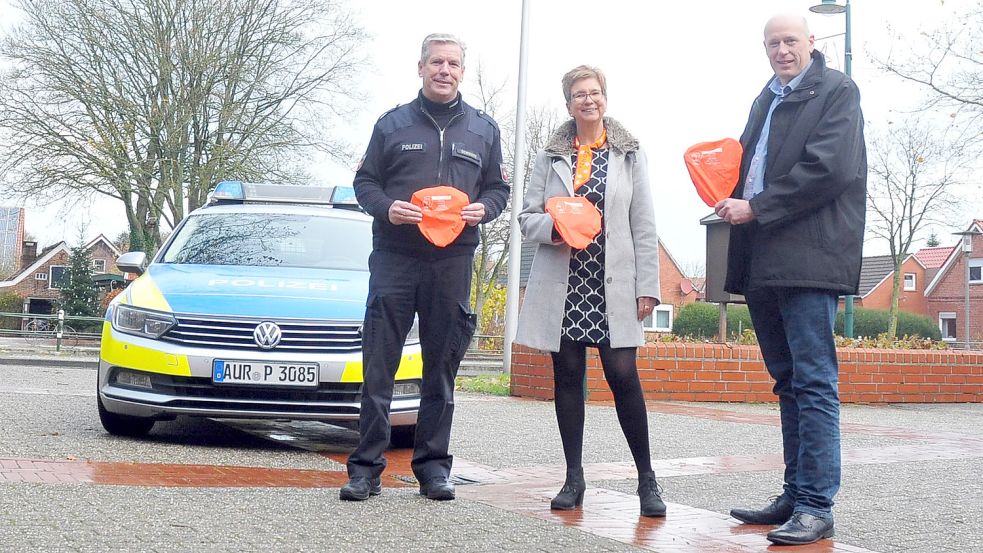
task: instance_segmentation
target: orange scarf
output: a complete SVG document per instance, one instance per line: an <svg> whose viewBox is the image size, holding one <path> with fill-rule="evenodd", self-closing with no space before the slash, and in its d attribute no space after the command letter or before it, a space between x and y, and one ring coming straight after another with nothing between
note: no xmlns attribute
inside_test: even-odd
<svg viewBox="0 0 983 553"><path fill-rule="evenodd" d="M576 171L575 171L573 187L574 191L578 190L581 186L590 180L592 169L593 150L602 147L606 141L606 129L604 129L598 140L591 144L587 145L581 145L578 137L575 136L573 146L577 151Z"/></svg>

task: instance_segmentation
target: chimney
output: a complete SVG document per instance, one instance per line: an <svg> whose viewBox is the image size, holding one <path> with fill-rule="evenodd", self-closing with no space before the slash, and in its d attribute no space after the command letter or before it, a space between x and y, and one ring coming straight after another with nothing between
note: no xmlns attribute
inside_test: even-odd
<svg viewBox="0 0 983 553"><path fill-rule="evenodd" d="M37 258L37 242L33 241L24 241L21 257L20 269L22 270L32 264Z"/></svg>

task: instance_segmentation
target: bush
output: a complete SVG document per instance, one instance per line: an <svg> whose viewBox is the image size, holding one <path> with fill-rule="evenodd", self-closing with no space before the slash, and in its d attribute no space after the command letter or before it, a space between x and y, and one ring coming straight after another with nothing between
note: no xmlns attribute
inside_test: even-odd
<svg viewBox="0 0 983 553"><path fill-rule="evenodd" d="M882 310L858 308L854 310L854 336L875 337L887 332L890 314L888 310ZM935 322L927 317L901 311L898 317L897 336L916 336L933 340L941 340L941 333ZM834 332L839 335L844 335L844 315L842 311L837 314Z"/></svg>
<svg viewBox="0 0 983 553"><path fill-rule="evenodd" d="M8 291L0 294L0 312L7 313L20 313L23 309L23 298L14 292ZM0 320L0 328L4 329L15 330L20 329L22 322L20 318L2 317Z"/></svg>
<svg viewBox="0 0 983 553"><path fill-rule="evenodd" d="M714 304L697 302L686 305L679 309L673 322L673 334L693 338L711 338L717 334L718 324L718 306Z"/></svg>
<svg viewBox="0 0 983 553"><path fill-rule="evenodd" d="M677 336L699 339L712 339L717 337L719 322L719 304L698 302L686 305L679 309L673 322L673 334ZM735 340L746 330L752 328L749 312L745 305L728 305L727 312L727 324L728 340Z"/></svg>
<svg viewBox="0 0 983 553"><path fill-rule="evenodd" d="M717 335L719 310L718 304L706 303L693 303L682 307L677 313L673 326L673 334L680 337L702 340L714 339ZM927 317L901 311L899 315L897 331L897 337L915 337L937 341L941 340L940 330L933 320ZM889 321L889 311L858 308L854 312L854 336L874 338L886 333ZM753 328L747 306L742 304L728 305L727 314L728 341L746 341L754 344L753 338L746 332ZM843 336L844 315L842 311L837 314L834 332L838 335Z"/></svg>

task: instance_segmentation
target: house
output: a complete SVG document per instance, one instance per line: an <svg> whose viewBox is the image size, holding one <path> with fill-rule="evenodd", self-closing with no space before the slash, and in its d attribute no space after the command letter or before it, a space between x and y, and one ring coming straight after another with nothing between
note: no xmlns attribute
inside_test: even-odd
<svg viewBox="0 0 983 553"><path fill-rule="evenodd" d="M696 283L686 276L665 245L660 238L659 243L660 269L660 281L662 302L644 322L645 331L658 332L670 332L676 312L684 305L698 301L703 300L703 279ZM535 244L523 242L520 260L520 298L523 296L535 251Z"/></svg>
<svg viewBox="0 0 983 553"><path fill-rule="evenodd" d="M63 241L48 247L38 253L36 241L24 241L21 258L21 270L6 280L0 282L0 293L12 292L23 298L23 313L49 314L53 312L56 299L60 299L60 291L64 282L64 274L70 263L71 248ZM100 235L85 245L89 253L94 274L119 273L114 263L121 252L104 235Z"/></svg>
<svg viewBox="0 0 983 553"><path fill-rule="evenodd" d="M925 289L926 305L926 315L938 321L943 340L955 342L983 342L983 219L976 219L966 231L980 233L972 236L952 249L942 265ZM966 294L968 288L970 299L970 310L966 313ZM969 335L967 338L965 327L968 314L970 324Z"/></svg>
<svg viewBox="0 0 983 553"><path fill-rule="evenodd" d="M855 298L855 306L864 308L885 310L890 309L894 277L894 261L891 255L863 257L860 280L859 293ZM899 290L899 310L922 315L926 313L926 306L924 292L927 285L929 269L921 260L927 256L921 256L917 253L906 257L901 266L902 281ZM937 273L937 267L931 274Z"/></svg>

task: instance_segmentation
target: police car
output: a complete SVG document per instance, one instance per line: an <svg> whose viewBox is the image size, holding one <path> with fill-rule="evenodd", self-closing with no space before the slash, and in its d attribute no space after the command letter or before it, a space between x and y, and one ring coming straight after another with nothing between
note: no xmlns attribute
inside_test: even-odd
<svg viewBox="0 0 983 553"><path fill-rule="evenodd" d="M156 422L180 415L228 418L315 419L352 426L359 418L362 377L361 330L369 277L367 260L371 249L371 219L356 208L353 189L267 185L227 181L218 184L207 205L187 215L148 265L145 253L129 251L116 261L120 269L141 275L110 303L103 326L98 377L98 411L104 429L115 435L139 436L148 433ZM396 378L391 414L393 445L411 445L419 408L422 362L416 324L405 345Z"/></svg>

